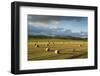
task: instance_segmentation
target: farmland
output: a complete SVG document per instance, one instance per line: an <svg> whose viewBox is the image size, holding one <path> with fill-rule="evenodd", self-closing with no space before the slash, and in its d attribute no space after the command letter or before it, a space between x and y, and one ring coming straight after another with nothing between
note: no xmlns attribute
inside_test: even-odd
<svg viewBox="0 0 100 76"><path fill-rule="evenodd" d="M86 58L88 57L88 53L87 46L88 45L87 40L79 40L75 39L77 40L69 39L53 39L49 38L45 39L33 38L29 39L28 40L28 59L29 61L40 60L49 60L64 59L81 59Z"/></svg>

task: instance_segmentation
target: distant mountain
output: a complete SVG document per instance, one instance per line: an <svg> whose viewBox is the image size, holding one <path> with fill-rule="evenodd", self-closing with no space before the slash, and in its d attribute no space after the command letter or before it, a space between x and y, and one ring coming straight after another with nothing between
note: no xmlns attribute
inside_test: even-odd
<svg viewBox="0 0 100 76"><path fill-rule="evenodd" d="M37 38L41 39L45 39L43 38L48 39L48 38L52 39L56 38L57 39L73 39L76 40L74 39L79 40L85 40L83 39L87 40L87 38L83 37L85 38L81 37L69 36L63 36L59 35L53 36L41 35L28 35L29 38L35 38L39 39Z"/></svg>
<svg viewBox="0 0 100 76"><path fill-rule="evenodd" d="M45 38L43 37L48 38L48 37L51 38L55 38L53 37L60 38L87 38L88 36L86 32L83 32L79 33L72 33L60 34L54 34L56 35L48 34L50 35L46 34L39 34L35 33L37 34L33 33L35 34L31 33L33 34L29 34L27 35L31 36L35 38L39 38L37 37Z"/></svg>
<svg viewBox="0 0 100 76"><path fill-rule="evenodd" d="M40 36L46 36L57 37L55 36L64 37L70 37L68 36L74 37L85 38L89 37L88 36L87 32L71 32L73 31L69 29L59 28L46 28L42 27L30 26L28 29L28 35L32 35L35 36L33 35L37 36L35 35Z"/></svg>

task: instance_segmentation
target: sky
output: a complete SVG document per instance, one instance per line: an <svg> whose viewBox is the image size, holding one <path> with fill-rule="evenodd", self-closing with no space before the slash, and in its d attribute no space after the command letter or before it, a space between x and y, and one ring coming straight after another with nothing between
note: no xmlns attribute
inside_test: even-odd
<svg viewBox="0 0 100 76"><path fill-rule="evenodd" d="M70 36L68 35L72 36L81 37L79 36L87 37L88 31L88 27L87 29L88 25L88 17L84 17L70 16L53 16L39 15L28 15L28 34L31 35L45 35L54 36L58 35L63 36Z"/></svg>

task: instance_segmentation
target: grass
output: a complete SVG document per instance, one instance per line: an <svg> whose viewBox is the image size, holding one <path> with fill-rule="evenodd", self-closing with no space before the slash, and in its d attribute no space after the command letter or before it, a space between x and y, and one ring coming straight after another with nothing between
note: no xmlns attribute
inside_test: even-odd
<svg viewBox="0 0 100 76"><path fill-rule="evenodd" d="M88 41L81 40L77 40L63 39L29 39L28 42L28 59L29 61L40 60L49 60L64 59L78 59L82 58L80 59L86 58L88 57L87 42ZM55 54L55 50L58 50L59 52L59 54ZM46 51L46 48L49 48L49 51ZM35 45L38 45L38 47L35 47Z"/></svg>

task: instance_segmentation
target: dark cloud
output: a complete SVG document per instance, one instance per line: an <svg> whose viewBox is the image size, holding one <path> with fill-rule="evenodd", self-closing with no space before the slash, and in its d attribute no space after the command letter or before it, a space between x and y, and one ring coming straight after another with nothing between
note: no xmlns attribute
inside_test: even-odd
<svg viewBox="0 0 100 76"><path fill-rule="evenodd" d="M87 37L87 32L82 32L84 33L80 32L77 32L79 33L75 32L73 33L70 29L66 29L63 27L64 28L57 27L59 26L55 27L57 25L59 25L57 24L61 22L59 21L71 21L75 20L76 21L80 21L84 18L87 18L85 17L77 17L71 16L73 17L69 16L50 16L36 15L28 15L28 34L37 35L48 35L52 36L53 34L53 36L58 35L63 36L67 36L82 37ZM49 25L50 22L51 25Z"/></svg>
<svg viewBox="0 0 100 76"><path fill-rule="evenodd" d="M44 22L42 23L48 23L50 21L62 21L63 20L68 21L77 20L75 21L80 21L84 18L88 18L87 17L83 17L71 16L52 16L38 15L28 15L28 21L31 22L42 22L40 23Z"/></svg>
<svg viewBox="0 0 100 76"><path fill-rule="evenodd" d="M30 34L33 35L42 35L53 36L57 36L55 35L59 36L57 35L62 36L67 36L80 37L87 37L87 33L85 32L78 32L74 33L70 30L69 29L65 30L63 29L65 28L47 28L49 29L42 27L30 26L28 29L29 36Z"/></svg>
<svg viewBox="0 0 100 76"><path fill-rule="evenodd" d="M31 34L35 34L33 33L37 34L35 33L42 35L40 34L49 35L55 35L63 30L65 28L49 28L41 27L31 26L31 24L28 28L28 32L30 33L31 31Z"/></svg>

